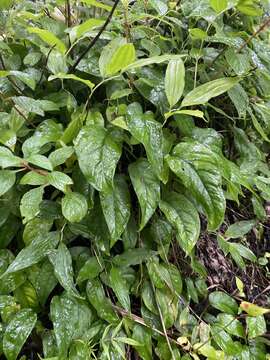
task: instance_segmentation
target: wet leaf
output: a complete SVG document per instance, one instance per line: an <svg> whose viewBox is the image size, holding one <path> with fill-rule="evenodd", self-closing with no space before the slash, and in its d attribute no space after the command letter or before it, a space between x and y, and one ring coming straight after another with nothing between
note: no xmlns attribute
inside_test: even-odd
<svg viewBox="0 0 270 360"><path fill-rule="evenodd" d="M33 329L37 320L37 315L30 309L23 309L16 313L8 325L5 331L3 339L3 350L7 360L16 360L22 347Z"/></svg>

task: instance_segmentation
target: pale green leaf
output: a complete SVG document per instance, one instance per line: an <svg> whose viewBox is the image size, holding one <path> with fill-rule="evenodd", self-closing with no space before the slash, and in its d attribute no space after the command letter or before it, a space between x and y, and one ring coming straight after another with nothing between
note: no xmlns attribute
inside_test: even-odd
<svg viewBox="0 0 270 360"><path fill-rule="evenodd" d="M1 196L7 192L14 184L16 180L16 176L14 172L9 170L0 170L0 196Z"/></svg>
<svg viewBox="0 0 270 360"><path fill-rule="evenodd" d="M86 215L87 214L88 206L86 198L81 194L79 193L71 192L67 192L63 198L62 201L62 212L65 218L72 223L80 222Z"/></svg>
<svg viewBox="0 0 270 360"><path fill-rule="evenodd" d="M181 106L182 107L197 105L202 104L206 104L210 99L218 96L226 92L235 86L240 80L240 78L236 77L222 78L208 82L204 84L199 86L187 94L183 100Z"/></svg>
<svg viewBox="0 0 270 360"><path fill-rule="evenodd" d="M110 62L107 64L106 69L106 75L110 76L115 74L125 68L129 65L134 62L135 58L135 49L133 44L124 44L118 48L112 56Z"/></svg>
<svg viewBox="0 0 270 360"><path fill-rule="evenodd" d="M36 34L45 42L51 47L56 47L60 52L64 54L66 51L66 47L64 43L59 39L51 32L48 30L42 29L35 27L29 27L27 28L28 32Z"/></svg>
<svg viewBox="0 0 270 360"><path fill-rule="evenodd" d="M96 85L94 84L89 80L84 79L77 76L73 74L69 74L59 73L58 74L49 76L48 81L51 81L57 79L66 79L78 81L86 85L91 89Z"/></svg>
<svg viewBox="0 0 270 360"><path fill-rule="evenodd" d="M179 101L183 93L185 85L185 67L182 59L181 58L178 60L173 60L169 61L166 71L165 80L165 90L167 98L171 108Z"/></svg>

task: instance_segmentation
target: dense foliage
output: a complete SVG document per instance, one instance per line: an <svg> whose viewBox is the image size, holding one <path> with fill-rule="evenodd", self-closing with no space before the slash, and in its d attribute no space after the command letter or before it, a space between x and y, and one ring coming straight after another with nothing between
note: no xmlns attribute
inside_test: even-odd
<svg viewBox="0 0 270 360"><path fill-rule="evenodd" d="M24 359L79 360L94 359L193 360L204 359L267 360L270 341L267 331L268 315L270 235L268 222L270 194L269 144L270 137L270 3L266 0L182 0L174 3L166 0L109 1L19 0L0 0L0 291L0 357L7 360Z"/></svg>

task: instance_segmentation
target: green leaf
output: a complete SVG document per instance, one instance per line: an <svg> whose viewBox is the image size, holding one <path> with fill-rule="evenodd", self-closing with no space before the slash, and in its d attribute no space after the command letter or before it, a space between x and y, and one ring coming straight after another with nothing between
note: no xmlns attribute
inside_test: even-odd
<svg viewBox="0 0 270 360"><path fill-rule="evenodd" d="M53 170L52 165L49 160L45 156L37 154L33 154L26 158L25 159L26 161L37 166L47 170L51 171Z"/></svg>
<svg viewBox="0 0 270 360"><path fill-rule="evenodd" d="M59 232L51 232L45 235L41 235L33 240L30 245L22 249L19 253L15 259L10 265L6 271L1 277L7 274L10 274L27 268L37 263L50 253L50 251L54 249L59 241Z"/></svg>
<svg viewBox="0 0 270 360"><path fill-rule="evenodd" d="M27 173L21 178L20 183L22 185L31 185L36 186L45 185L47 182L47 176L42 174L40 174L34 171L30 171Z"/></svg>
<svg viewBox="0 0 270 360"><path fill-rule="evenodd" d="M157 11L159 15L164 16L168 10L167 2L162 0L149 0L150 5Z"/></svg>
<svg viewBox="0 0 270 360"><path fill-rule="evenodd" d="M95 309L97 312L99 317L104 320L110 323L118 322L118 318L112 307L112 305L109 299L105 295L105 293L102 285L99 280L95 279L93 279L88 281L86 289L87 296L91 304Z"/></svg>
<svg viewBox="0 0 270 360"><path fill-rule="evenodd" d="M16 175L13 171L7 170L0 170L0 196L1 196L11 189L10 188L15 184L16 179Z"/></svg>
<svg viewBox="0 0 270 360"><path fill-rule="evenodd" d="M130 306L129 289L125 279L124 279L122 274L119 268L115 267L112 267L110 273L110 284L117 297L117 298L121 305L124 309L130 311Z"/></svg>
<svg viewBox="0 0 270 360"><path fill-rule="evenodd" d="M58 149L50 153L49 157L48 158L53 168L54 168L66 162L66 160L70 158L72 155L74 151L73 147L71 146L65 146L63 147Z"/></svg>
<svg viewBox="0 0 270 360"><path fill-rule="evenodd" d="M36 100L29 97L23 96L19 96L15 97L12 97L14 103L26 113L33 113L38 115L43 116L45 115L45 111L55 111L59 110L59 108L57 104L51 101L47 100Z"/></svg>
<svg viewBox="0 0 270 360"><path fill-rule="evenodd" d="M153 171L151 166L146 159L139 159L134 163L130 164L128 169L133 186L139 201L141 211L141 215L140 230L142 230L154 213L158 205L160 198L160 186L159 181Z"/></svg>
<svg viewBox="0 0 270 360"><path fill-rule="evenodd" d="M35 90L36 84L35 80L28 74L24 72L20 71L13 70L9 71L0 71L0 78L2 77L13 76L17 78L32 89L33 90Z"/></svg>
<svg viewBox="0 0 270 360"><path fill-rule="evenodd" d="M90 257L85 263L80 270L77 279L77 283L80 283L86 280L96 278L103 269L104 267L102 263L95 257Z"/></svg>
<svg viewBox="0 0 270 360"><path fill-rule="evenodd" d="M225 199L221 185L222 185L222 181L219 166L219 160L209 147L195 142L184 142L177 145L174 149L171 156L165 157L170 168L181 180L187 189L202 206L208 218L208 226L209 230L215 230L222 223L226 206Z"/></svg>
<svg viewBox="0 0 270 360"><path fill-rule="evenodd" d="M92 313L86 302L64 294L65 295L59 296L55 296L52 300L50 306L50 316L53 323L54 333L59 354L60 358L66 359L69 347L72 341L72 340L81 339L90 328L93 318Z"/></svg>
<svg viewBox="0 0 270 360"><path fill-rule="evenodd" d="M222 78L208 82L196 88L187 94L183 100L181 106L182 107L197 105L202 104L206 104L210 99L218 96L226 92L235 86L240 80L240 78L236 77L226 78Z"/></svg>
<svg viewBox="0 0 270 360"><path fill-rule="evenodd" d="M34 27L28 27L27 29L29 33L33 33L36 34L45 42L51 47L54 47L62 53L64 54L66 51L66 47L64 43L60 40L51 32L50 31Z"/></svg>
<svg viewBox="0 0 270 360"><path fill-rule="evenodd" d="M220 13L224 11L228 6L228 0L210 0L210 5L215 11L215 12L219 14Z"/></svg>
<svg viewBox="0 0 270 360"><path fill-rule="evenodd" d="M54 172L49 173L47 177L48 183L53 186L57 189L65 193L67 190L69 185L72 185L73 183L72 179L69 176L62 172L56 171L52 171Z"/></svg>
<svg viewBox="0 0 270 360"><path fill-rule="evenodd" d="M263 13L263 9L260 8L259 3L256 2L258 1L250 0L239 0L237 5L237 9L244 14L248 16L261 16Z"/></svg>
<svg viewBox="0 0 270 360"><path fill-rule="evenodd" d="M26 245L30 245L30 243L42 233L47 234L50 230L52 226L53 222L51 220L39 218L34 218L25 225L23 233L23 240Z"/></svg>
<svg viewBox="0 0 270 360"><path fill-rule="evenodd" d="M165 90L167 98L171 108L179 101L183 93L185 85L185 69L184 64L181 58L178 60L173 60L169 61L166 71L165 80Z"/></svg>
<svg viewBox="0 0 270 360"><path fill-rule="evenodd" d="M111 235L111 247L120 238L126 227L129 220L130 214L130 206L131 208L129 190L126 182L123 176L117 175L114 180L113 186L104 192L100 192L100 201L103 213L109 230Z"/></svg>
<svg viewBox="0 0 270 360"><path fill-rule="evenodd" d="M7 360L16 360L19 354L21 349L32 331L36 323L37 319L37 315L30 309L23 309L17 312L9 323L5 331L3 339L3 351L5 355Z"/></svg>
<svg viewBox="0 0 270 360"><path fill-rule="evenodd" d="M251 231L254 226L256 225L256 221L254 220L243 220L245 221L240 221L233 224L229 226L225 233L225 237L230 238L240 238L242 237L250 231Z"/></svg>
<svg viewBox="0 0 270 360"><path fill-rule="evenodd" d="M150 65L155 64L159 64L167 61L174 60L178 60L186 55L177 55L165 54L165 55L150 57L145 59L141 59L136 61L132 63L126 67L122 69L122 72L130 71L139 68Z"/></svg>
<svg viewBox="0 0 270 360"><path fill-rule="evenodd" d="M156 173L160 180L164 180L163 177L163 140L162 125L154 119L152 113L143 114L141 108L136 102L128 106L128 129L135 139L143 144L146 151L147 157L155 173Z"/></svg>
<svg viewBox="0 0 270 360"><path fill-rule="evenodd" d="M135 249L130 249L121 254L114 257L113 262L116 266L123 267L127 267L132 265L136 265L140 264L145 261L151 257L155 254L155 252L145 249L141 248L137 248Z"/></svg>
<svg viewBox="0 0 270 360"><path fill-rule="evenodd" d="M22 159L14 155L13 154L10 150L5 147L0 146L0 167L4 168L11 167L21 167L22 165Z"/></svg>
<svg viewBox="0 0 270 360"><path fill-rule="evenodd" d="M136 346L135 348L138 353L143 360L151 360L153 359L152 352L152 344L151 331L142 325L136 324L133 329L133 333L132 336L133 340L134 340L141 344L142 345L138 347Z"/></svg>
<svg viewBox="0 0 270 360"><path fill-rule="evenodd" d="M6 9L8 8L13 4L14 0L2 0L0 4L0 10L2 9Z"/></svg>
<svg viewBox="0 0 270 360"><path fill-rule="evenodd" d="M200 222L199 215L196 209L192 203L183 195L174 192L170 192L159 204L161 210L165 215L168 221L174 226L177 231L176 236L178 241L180 245L186 253L190 254L198 239L200 231Z"/></svg>
<svg viewBox="0 0 270 360"><path fill-rule="evenodd" d="M135 49L133 44L125 44L121 46L112 54L110 62L107 64L106 69L106 75L109 76L113 75L125 68L129 65L135 61Z"/></svg>
<svg viewBox="0 0 270 360"><path fill-rule="evenodd" d="M212 306L219 310L228 314L234 315L237 314L238 306L236 302L233 298L226 294L220 291L215 291L209 295L209 301Z"/></svg>
<svg viewBox="0 0 270 360"><path fill-rule="evenodd" d="M73 274L72 259L69 251L65 244L61 243L57 249L51 251L49 255L49 259L52 264L54 268L54 272L55 276L58 280L62 287L66 290L68 294L78 298L83 298L79 294L75 286L73 279Z"/></svg>
<svg viewBox="0 0 270 360"><path fill-rule="evenodd" d="M110 132L102 127L98 127L93 125L89 125L81 130L75 142L75 151L78 158L80 169L90 184L99 191L105 192L107 190L112 186L116 165L121 155L121 147L114 139Z"/></svg>
<svg viewBox="0 0 270 360"><path fill-rule="evenodd" d="M222 314L218 314L217 318L218 322L223 329L230 334L241 338L245 338L245 333L244 328L241 322L234 317L233 315L221 313Z"/></svg>
<svg viewBox="0 0 270 360"><path fill-rule="evenodd" d="M270 309L264 308L255 304L250 303L245 301L243 301L242 303L241 301L240 308L243 310L250 316L260 316L270 312Z"/></svg>
<svg viewBox="0 0 270 360"><path fill-rule="evenodd" d="M86 216L88 208L87 200L86 199L82 194L73 192L67 192L63 198L62 201L62 212L64 216L69 222L74 223L79 222Z"/></svg>
<svg viewBox="0 0 270 360"><path fill-rule="evenodd" d="M38 215L40 211L39 207L43 197L44 189L43 187L40 187L30 190L24 194L21 200L20 206L20 210L21 214L24 219L23 222L26 223Z"/></svg>
<svg viewBox="0 0 270 360"><path fill-rule="evenodd" d="M89 80L84 79L74 75L75 74L71 74L59 73L58 74L49 76L48 81L52 81L56 79L66 79L78 81L86 85L91 89L96 85Z"/></svg>
<svg viewBox="0 0 270 360"><path fill-rule="evenodd" d="M230 335L218 325L214 325L211 327L211 331L213 339L218 346L224 351L226 355L235 355L239 352L239 348L237 343L233 341Z"/></svg>
<svg viewBox="0 0 270 360"><path fill-rule="evenodd" d="M261 315L254 317L249 317L249 315L246 319L248 335L249 340L265 334L267 330L266 327L266 323L263 315Z"/></svg>
<svg viewBox="0 0 270 360"><path fill-rule="evenodd" d="M69 30L69 34L71 43L72 43L77 39L79 38L87 32L94 28L101 26L104 22L102 19L94 18L93 18L85 21L79 25L73 27Z"/></svg>

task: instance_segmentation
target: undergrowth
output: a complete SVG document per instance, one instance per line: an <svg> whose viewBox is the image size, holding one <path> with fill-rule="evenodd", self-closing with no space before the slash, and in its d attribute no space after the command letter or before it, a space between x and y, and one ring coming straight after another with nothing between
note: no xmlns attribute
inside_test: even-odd
<svg viewBox="0 0 270 360"><path fill-rule="evenodd" d="M267 360L270 341L269 325L270 189L269 149L270 137L270 5L268 0L139 0L135 1L57 0L0 0L0 7L0 335L0 359L84 360L89 359L197 360L204 359Z"/></svg>

